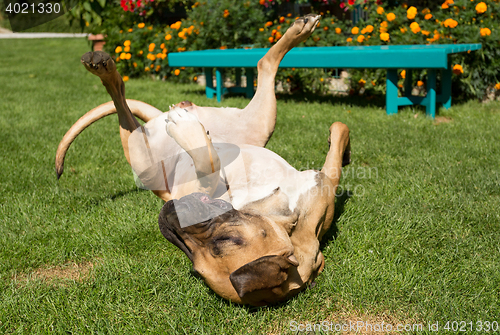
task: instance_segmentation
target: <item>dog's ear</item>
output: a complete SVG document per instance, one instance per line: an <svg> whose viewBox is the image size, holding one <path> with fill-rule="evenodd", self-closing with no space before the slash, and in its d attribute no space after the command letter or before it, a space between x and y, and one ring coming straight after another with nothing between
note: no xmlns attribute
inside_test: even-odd
<svg viewBox="0 0 500 335"><path fill-rule="evenodd" d="M238 295L243 301L252 300L257 297L249 297L249 295L261 290L272 290L272 293L279 295L281 292L280 285L288 279L288 270L292 264L285 257L274 255L272 256L264 256L258 259L244 265L230 274L230 280ZM247 301L251 303L256 301Z"/></svg>

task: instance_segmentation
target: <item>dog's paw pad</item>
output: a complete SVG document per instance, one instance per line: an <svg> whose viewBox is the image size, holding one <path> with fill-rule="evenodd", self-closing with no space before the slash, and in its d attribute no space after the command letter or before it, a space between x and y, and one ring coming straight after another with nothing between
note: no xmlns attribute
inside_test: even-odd
<svg viewBox="0 0 500 335"><path fill-rule="evenodd" d="M100 77L105 76L116 71L116 66L113 60L110 55L102 51L96 51L94 52L88 52L84 54L81 58L82 63L88 71Z"/></svg>
<svg viewBox="0 0 500 335"><path fill-rule="evenodd" d="M303 17L299 17L290 27L287 31L291 38L293 44L297 44L305 40L310 36L317 26L321 15L312 14L308 14Z"/></svg>

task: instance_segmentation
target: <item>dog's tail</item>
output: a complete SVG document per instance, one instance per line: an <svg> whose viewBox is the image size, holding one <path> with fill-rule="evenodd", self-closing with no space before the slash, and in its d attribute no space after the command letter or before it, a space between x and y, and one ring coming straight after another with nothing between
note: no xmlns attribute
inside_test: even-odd
<svg viewBox="0 0 500 335"><path fill-rule="evenodd" d="M96 121L109 115L116 113L116 109L112 101L110 101L99 106L89 111L76 122L67 132L59 144L56 154L55 165L58 180L63 173L65 155L71 144L82 131ZM143 102L131 99L127 99L126 101L133 115L146 122L162 114L162 112L154 107Z"/></svg>

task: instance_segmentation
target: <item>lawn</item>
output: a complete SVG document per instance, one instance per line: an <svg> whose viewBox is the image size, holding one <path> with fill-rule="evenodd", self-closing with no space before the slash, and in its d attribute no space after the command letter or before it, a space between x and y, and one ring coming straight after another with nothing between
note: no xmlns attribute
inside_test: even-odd
<svg viewBox="0 0 500 335"><path fill-rule="evenodd" d="M292 333L293 325L325 321L342 324L361 321L371 325L423 324L424 333L431 333L428 325L438 323L442 332L447 321L464 321L474 329L500 319L500 103L463 102L440 112L440 122L427 119L423 110L407 108L390 117L385 114L383 103L363 97L337 98L293 95L279 97L277 128L268 146L298 169L321 167L328 149L328 125L340 120L351 128L352 163L345 171L337 201L335 227L323 243L326 265L315 286L280 306L261 308L242 307L224 301L190 273L190 264L186 256L162 237L156 220L163 202L149 192L137 188L121 147L116 116L111 116L89 127L72 145L66 158L65 172L58 182L54 169L55 150L64 133L85 111L110 100L99 80L85 71L78 58L89 49L84 38L48 40L0 40L0 179L0 333L113 334L187 334ZM126 83L127 97L142 100L164 110L171 104L187 99L199 105L220 105L204 96L203 88L194 84L182 85L148 79L132 79ZM249 102L240 96L224 99L223 106L243 107Z"/></svg>

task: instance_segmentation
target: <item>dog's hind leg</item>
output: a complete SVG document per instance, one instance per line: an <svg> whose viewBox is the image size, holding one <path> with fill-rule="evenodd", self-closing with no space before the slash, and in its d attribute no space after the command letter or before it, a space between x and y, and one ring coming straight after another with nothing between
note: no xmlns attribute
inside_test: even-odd
<svg viewBox="0 0 500 335"><path fill-rule="evenodd" d="M130 165L129 147L128 139L132 132L140 126L139 122L135 118L126 102L125 95L125 86L121 76L117 71L115 63L107 53L100 51L88 52L82 56L81 61L87 70L99 77L113 101L118 115L120 127L120 135L125 156Z"/></svg>
<svg viewBox="0 0 500 335"><path fill-rule="evenodd" d="M296 20L277 43L273 45L263 58L258 63L258 74L257 89L253 98L243 112L244 117L249 127L248 132L249 136L248 143L264 147L273 133L276 121L276 112L275 78L279 65L286 53L310 36L319 22L320 15L309 14ZM248 86L253 83L247 83Z"/></svg>

